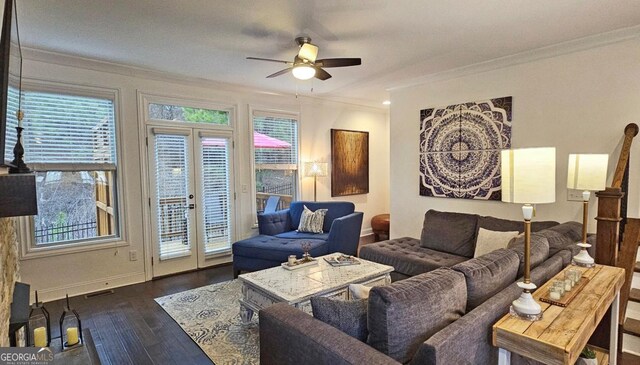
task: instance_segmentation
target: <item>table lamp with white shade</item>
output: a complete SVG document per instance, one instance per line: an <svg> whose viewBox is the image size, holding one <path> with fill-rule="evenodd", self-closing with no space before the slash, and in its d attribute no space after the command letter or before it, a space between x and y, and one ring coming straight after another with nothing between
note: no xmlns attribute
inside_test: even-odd
<svg viewBox="0 0 640 365"><path fill-rule="evenodd" d="M583 217L582 238L581 242L577 244L581 249L580 253L573 257L573 263L580 266L590 267L594 265L594 260L589 254L587 250L591 245L587 243L588 207L591 191L598 191L606 189L606 183L608 164L608 154L569 154L568 169L567 189L583 190L582 196L583 200Z"/></svg>
<svg viewBox="0 0 640 365"><path fill-rule="evenodd" d="M305 172L305 177L314 177L314 201L317 201L317 177L326 177L328 174L328 163L324 162L304 162Z"/></svg>
<svg viewBox="0 0 640 365"><path fill-rule="evenodd" d="M524 256L525 256L523 281L516 284L524 290L520 297L513 302L510 311L513 315L530 320L538 320L543 316L540 304L536 302L531 293L537 286L531 282L530 271L531 221L534 215L534 208L531 204L555 203L555 173L556 169L555 148L522 148L524 149L502 150L501 157L502 196L503 202L524 204L522 208L524 219Z"/></svg>

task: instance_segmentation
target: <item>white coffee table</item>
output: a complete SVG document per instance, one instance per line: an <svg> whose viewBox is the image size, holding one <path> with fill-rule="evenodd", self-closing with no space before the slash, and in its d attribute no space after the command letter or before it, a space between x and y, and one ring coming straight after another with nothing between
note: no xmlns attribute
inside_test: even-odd
<svg viewBox="0 0 640 365"><path fill-rule="evenodd" d="M242 298L240 302L240 314L243 322L248 324L254 313L280 302L285 302L308 313L311 313L310 298L316 296L332 297L343 299L350 299L348 284L358 283L370 286L388 285L391 281L390 274L394 269L393 267L357 258L362 264L356 265L334 267L325 261L323 256L317 258L319 264L290 271L280 267L275 267L238 276L242 283ZM340 255L338 253L334 253L325 257Z"/></svg>

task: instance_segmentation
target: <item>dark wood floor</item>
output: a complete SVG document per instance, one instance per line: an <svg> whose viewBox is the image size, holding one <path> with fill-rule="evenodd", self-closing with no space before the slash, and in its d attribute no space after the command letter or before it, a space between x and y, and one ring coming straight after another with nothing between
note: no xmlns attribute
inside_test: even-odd
<svg viewBox="0 0 640 365"><path fill-rule="evenodd" d="M233 277L231 265L218 267L167 277L140 284L132 285L115 289L113 294L87 298L83 296L71 298L72 307L76 308L82 319L83 328L90 328L93 339L102 364L124 365L129 364L141 365L148 364L209 364L213 363L180 327L154 300L155 298L210 284L231 280ZM57 322L63 310L64 300L45 303L52 316L52 327ZM59 330L52 328L53 335L57 337Z"/></svg>

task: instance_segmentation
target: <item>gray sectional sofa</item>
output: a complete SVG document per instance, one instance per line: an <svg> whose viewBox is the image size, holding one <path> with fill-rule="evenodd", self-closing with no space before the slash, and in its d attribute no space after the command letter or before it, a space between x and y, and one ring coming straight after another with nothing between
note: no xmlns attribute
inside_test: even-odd
<svg viewBox="0 0 640 365"><path fill-rule="evenodd" d="M497 250L476 258L469 257L473 250L458 244L464 240L473 247L478 226L505 223L501 226L490 226L494 229L510 225L505 231L518 230L514 222L487 217L430 211L425 215L425 229L420 240L405 238L375 244L373 250L365 250L367 258L395 266L399 280L389 285L372 288L368 300L367 324L368 337L366 342L361 342L336 328L286 304L277 304L260 312L260 351L262 364L433 364L497 364L497 350L491 343L492 325L508 311L510 303L520 295L521 290L516 284L523 271L523 239L516 239L508 248ZM538 222L532 235L532 281L538 285L544 283L570 263L581 233L581 224L574 222L559 224L552 222ZM514 356L511 363L517 363L522 359ZM432 230L427 224L437 224ZM446 239L456 244L448 246Z"/></svg>
<svg viewBox="0 0 640 365"><path fill-rule="evenodd" d="M495 231L514 231L523 232L524 226L523 222L462 213L441 212L433 210L425 212L423 227L420 239L405 237L366 245L361 248L359 257L392 266L396 269L392 274L392 281L403 279L443 267L450 267L474 257L475 244L479 228ZM550 221L533 221L532 226L532 233L558 225L558 222ZM577 237L576 242L581 238Z"/></svg>

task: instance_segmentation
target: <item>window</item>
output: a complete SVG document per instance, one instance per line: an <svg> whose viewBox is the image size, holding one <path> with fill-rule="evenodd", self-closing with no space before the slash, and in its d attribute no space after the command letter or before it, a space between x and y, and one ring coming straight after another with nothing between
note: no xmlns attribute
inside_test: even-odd
<svg viewBox="0 0 640 365"><path fill-rule="evenodd" d="M288 207L297 194L298 140L298 121L295 115L281 115L264 112L253 111L253 129L256 199L257 212L263 211L269 196L277 195L280 199L278 209L283 209Z"/></svg>
<svg viewBox="0 0 640 365"><path fill-rule="evenodd" d="M183 122L200 123L223 125L229 125L230 115L229 111L225 111L208 109L187 107L167 104L150 103L148 106L149 118L157 120L179 121Z"/></svg>
<svg viewBox="0 0 640 365"><path fill-rule="evenodd" d="M34 219L33 241L36 247L118 236L118 221L116 205L116 172L115 111L113 98L92 97L27 90L22 93L22 108L25 114L23 140L26 162L36 173L36 182L38 214ZM9 92L8 115L15 115L18 96L15 90ZM15 142L14 138L6 144L6 155L13 156L12 149ZM8 123L11 128L17 126L17 119L9 117Z"/></svg>

